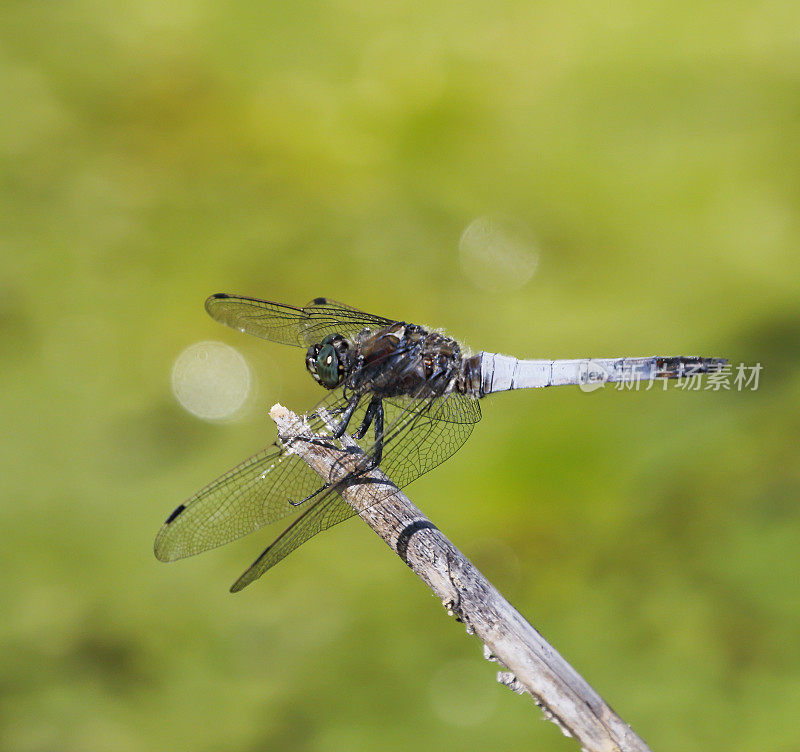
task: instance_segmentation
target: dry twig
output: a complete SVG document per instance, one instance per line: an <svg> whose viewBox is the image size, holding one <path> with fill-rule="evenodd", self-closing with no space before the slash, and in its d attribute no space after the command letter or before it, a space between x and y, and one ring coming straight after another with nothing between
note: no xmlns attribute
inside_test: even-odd
<svg viewBox="0 0 800 752"><path fill-rule="evenodd" d="M484 643L484 656L508 670L497 673L498 680L516 692L530 694L547 719L554 721L565 735L575 737L586 752L649 752L648 747L575 670L505 599L447 538L446 538L400 490L386 497L386 489L392 485L384 474L376 470L365 475L363 480L342 488L341 494L360 516L438 596L449 613L465 624L468 632L477 635ZM354 453L360 451L354 440L344 435L341 450L330 442L292 441L292 450L326 481L335 482L345 475ZM307 425L291 411L276 404L270 412L282 439L309 435Z"/></svg>

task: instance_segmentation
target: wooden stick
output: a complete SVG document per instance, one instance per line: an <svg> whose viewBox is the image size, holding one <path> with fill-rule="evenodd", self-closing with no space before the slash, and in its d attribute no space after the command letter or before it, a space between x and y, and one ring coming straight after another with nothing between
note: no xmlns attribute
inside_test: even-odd
<svg viewBox="0 0 800 752"><path fill-rule="evenodd" d="M465 624L468 633L475 634L484 642L484 656L508 669L498 673L498 680L516 692L530 694L547 719L554 721L565 735L575 737L586 752L649 752L649 748L557 651L521 616L468 560L423 514L400 490L386 496L392 484L382 472L376 469L342 490L341 494L360 516L439 597L447 611ZM342 449L337 448L332 441L319 442L291 441L291 449L326 481L335 482L345 475L359 449L354 440L346 435L341 439ZM310 435L308 425L286 408L276 404L270 412L282 440Z"/></svg>

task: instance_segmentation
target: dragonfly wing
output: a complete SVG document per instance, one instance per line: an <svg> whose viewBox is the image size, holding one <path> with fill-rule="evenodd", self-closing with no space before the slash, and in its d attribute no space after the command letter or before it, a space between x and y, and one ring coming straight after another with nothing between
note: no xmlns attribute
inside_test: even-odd
<svg viewBox="0 0 800 752"><path fill-rule="evenodd" d="M359 311L351 307L322 298L317 298L303 309L283 304L252 298L219 293L209 297L205 304L207 312L216 320L242 332L283 344L305 347L318 343L328 334L338 333L346 337L355 335L365 329L379 329L393 323L388 319Z"/></svg>
<svg viewBox="0 0 800 752"><path fill-rule="evenodd" d="M302 309L282 304L257 299L218 293L207 298L205 305L207 312L216 320L233 328L252 335L284 344L299 346L303 345L300 336L308 316Z"/></svg>
<svg viewBox="0 0 800 752"><path fill-rule="evenodd" d="M339 334L345 337L351 337L366 329L377 331L394 323L389 319L360 311L348 305L326 298L316 298L303 309L308 317L302 336L304 343L308 346L321 342L324 337L330 334Z"/></svg>
<svg viewBox="0 0 800 752"><path fill-rule="evenodd" d="M453 392L438 399L426 416L430 420L439 420L454 423L477 423L482 417L480 405L478 400L461 393ZM384 404L390 405L399 413L409 410L413 400L401 397L384 399Z"/></svg>
<svg viewBox="0 0 800 752"><path fill-rule="evenodd" d="M449 394L433 400L425 398L413 399L404 404L401 400L391 400L388 424L384 431L384 442L381 468L399 489L447 459L459 449L468 438L474 425L480 418L480 408L475 400L460 394ZM236 593L253 582L302 544L319 533L355 515L355 511L332 487L306 511L269 546L232 586L231 591ZM361 441L364 451L362 462L364 467L374 455L378 444ZM396 490L389 489L380 492L370 500L373 505ZM350 425L355 427L362 414L363 406L359 407Z"/></svg>
<svg viewBox="0 0 800 752"><path fill-rule="evenodd" d="M337 492L330 490L306 511L275 540L238 579L231 588L231 592L238 592L261 576L268 570L313 536L355 515L354 509L347 504Z"/></svg>
<svg viewBox="0 0 800 752"><path fill-rule="evenodd" d="M194 555L235 540L272 522L282 519L294 511L289 498L303 499L321 485L320 479L295 455L289 453L276 442L223 475L182 504L169 516L156 537L154 548L157 558L163 561L170 561Z"/></svg>
<svg viewBox="0 0 800 752"><path fill-rule="evenodd" d="M402 488L451 457L467 440L481 415L477 400L459 393L451 393L432 400L415 400L397 415L386 430L381 468L398 488ZM395 409L400 409L402 403L395 403Z"/></svg>
<svg viewBox="0 0 800 752"><path fill-rule="evenodd" d="M380 467L398 489L403 487L448 459L465 443L481 416L480 407L476 399L459 393L453 393L431 397L424 386L417 397L384 399L384 428L381 442L377 442L369 429L366 436L356 442L363 451L356 468L369 468L381 443ZM361 423L368 400L362 399L350 422L348 431L351 435Z"/></svg>
<svg viewBox="0 0 800 752"><path fill-rule="evenodd" d="M299 501L314 493L322 484L321 479L296 455L291 453L286 445L276 442L221 476L176 508L168 518L157 535L154 547L157 558L163 561L170 561L194 555L237 539L262 527L285 517L297 509L289 501ZM336 416L348 402L337 392L332 392L320 404ZM311 416L308 421L311 432L322 433L327 430L325 424L318 418Z"/></svg>

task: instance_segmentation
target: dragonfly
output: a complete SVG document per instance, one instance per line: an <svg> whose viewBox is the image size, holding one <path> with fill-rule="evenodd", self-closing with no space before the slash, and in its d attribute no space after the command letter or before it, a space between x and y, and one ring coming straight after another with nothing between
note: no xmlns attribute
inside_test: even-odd
<svg viewBox="0 0 800 752"><path fill-rule="evenodd" d="M391 481L391 494L448 459L464 444L481 418L480 400L494 392L575 384L589 389L606 382L669 379L722 371L727 359L679 356L562 360L529 360L488 352L473 354L452 338L431 328L370 314L321 296L302 308L254 298L219 293L208 297L204 308L217 321L248 334L282 344L305 348L305 368L327 394L306 418L314 440L336 441L348 431L361 449L356 461L338 481L325 482L292 450L294 441L308 441L307 437L278 440L213 481L176 508L165 521L154 542L155 556L162 561L174 561L226 544L299 511L298 516L231 586L231 593L242 590L313 536L357 514L339 493L343 488L378 466Z"/></svg>

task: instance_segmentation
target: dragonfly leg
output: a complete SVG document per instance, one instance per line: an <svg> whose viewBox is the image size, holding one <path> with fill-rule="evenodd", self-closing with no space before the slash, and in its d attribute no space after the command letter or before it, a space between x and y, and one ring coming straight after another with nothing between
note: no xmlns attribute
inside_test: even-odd
<svg viewBox="0 0 800 752"><path fill-rule="evenodd" d="M330 435L326 434L320 434L332 438L340 438L345 432L360 399L360 395L353 395L345 407L335 407L327 410L327 416L341 416L341 417ZM309 415L309 418L316 419L322 419L320 413L315 411ZM297 440L313 441L313 439L297 436Z"/></svg>
<svg viewBox="0 0 800 752"><path fill-rule="evenodd" d="M369 469L373 469L379 465L382 459L384 424L384 411L382 401L378 400L374 421L375 441L375 449Z"/></svg>
<svg viewBox="0 0 800 752"><path fill-rule="evenodd" d="M365 464L364 467L359 470L357 474L362 474L378 467L382 459L384 424L384 412L382 400L374 396L367 413L374 408L374 415L373 420L375 437L374 450L372 455ZM363 427L365 433L368 425Z"/></svg>
<svg viewBox="0 0 800 752"><path fill-rule="evenodd" d="M353 434L353 438L359 440L363 438L375 418L376 412L381 406L381 398L374 394L360 426L357 431Z"/></svg>
<svg viewBox="0 0 800 752"><path fill-rule="evenodd" d="M325 491L330 487L330 483L325 483L317 489L311 494L299 501L295 501L291 499L288 500L291 506L299 506L320 494Z"/></svg>
<svg viewBox="0 0 800 752"><path fill-rule="evenodd" d="M331 438L340 438L345 432L354 412L357 407L360 400L360 395L355 394L351 399L347 407L340 412L342 416L332 433ZM332 487L330 483L325 483L313 492L302 500L296 501L289 498L289 503L293 506L299 506ZM309 438L298 436L297 439L311 443L319 443L325 446L325 442L316 437ZM348 475L342 481L350 480L352 476L360 474L360 471ZM374 410L371 403L367 412Z"/></svg>
<svg viewBox="0 0 800 752"><path fill-rule="evenodd" d="M362 395L354 394L347 407L342 414L338 424L332 433L332 437L338 439L346 432L349 422L359 403L361 396Z"/></svg>
<svg viewBox="0 0 800 752"><path fill-rule="evenodd" d="M362 439L370 425L374 425L375 437L374 449L372 455L365 457L365 462L349 472L336 482L335 486L344 486L366 473L377 467L380 463L382 458L384 422L384 411L382 399L374 394L361 425L353 437L357 439ZM334 468L338 468L340 460L334 462Z"/></svg>

